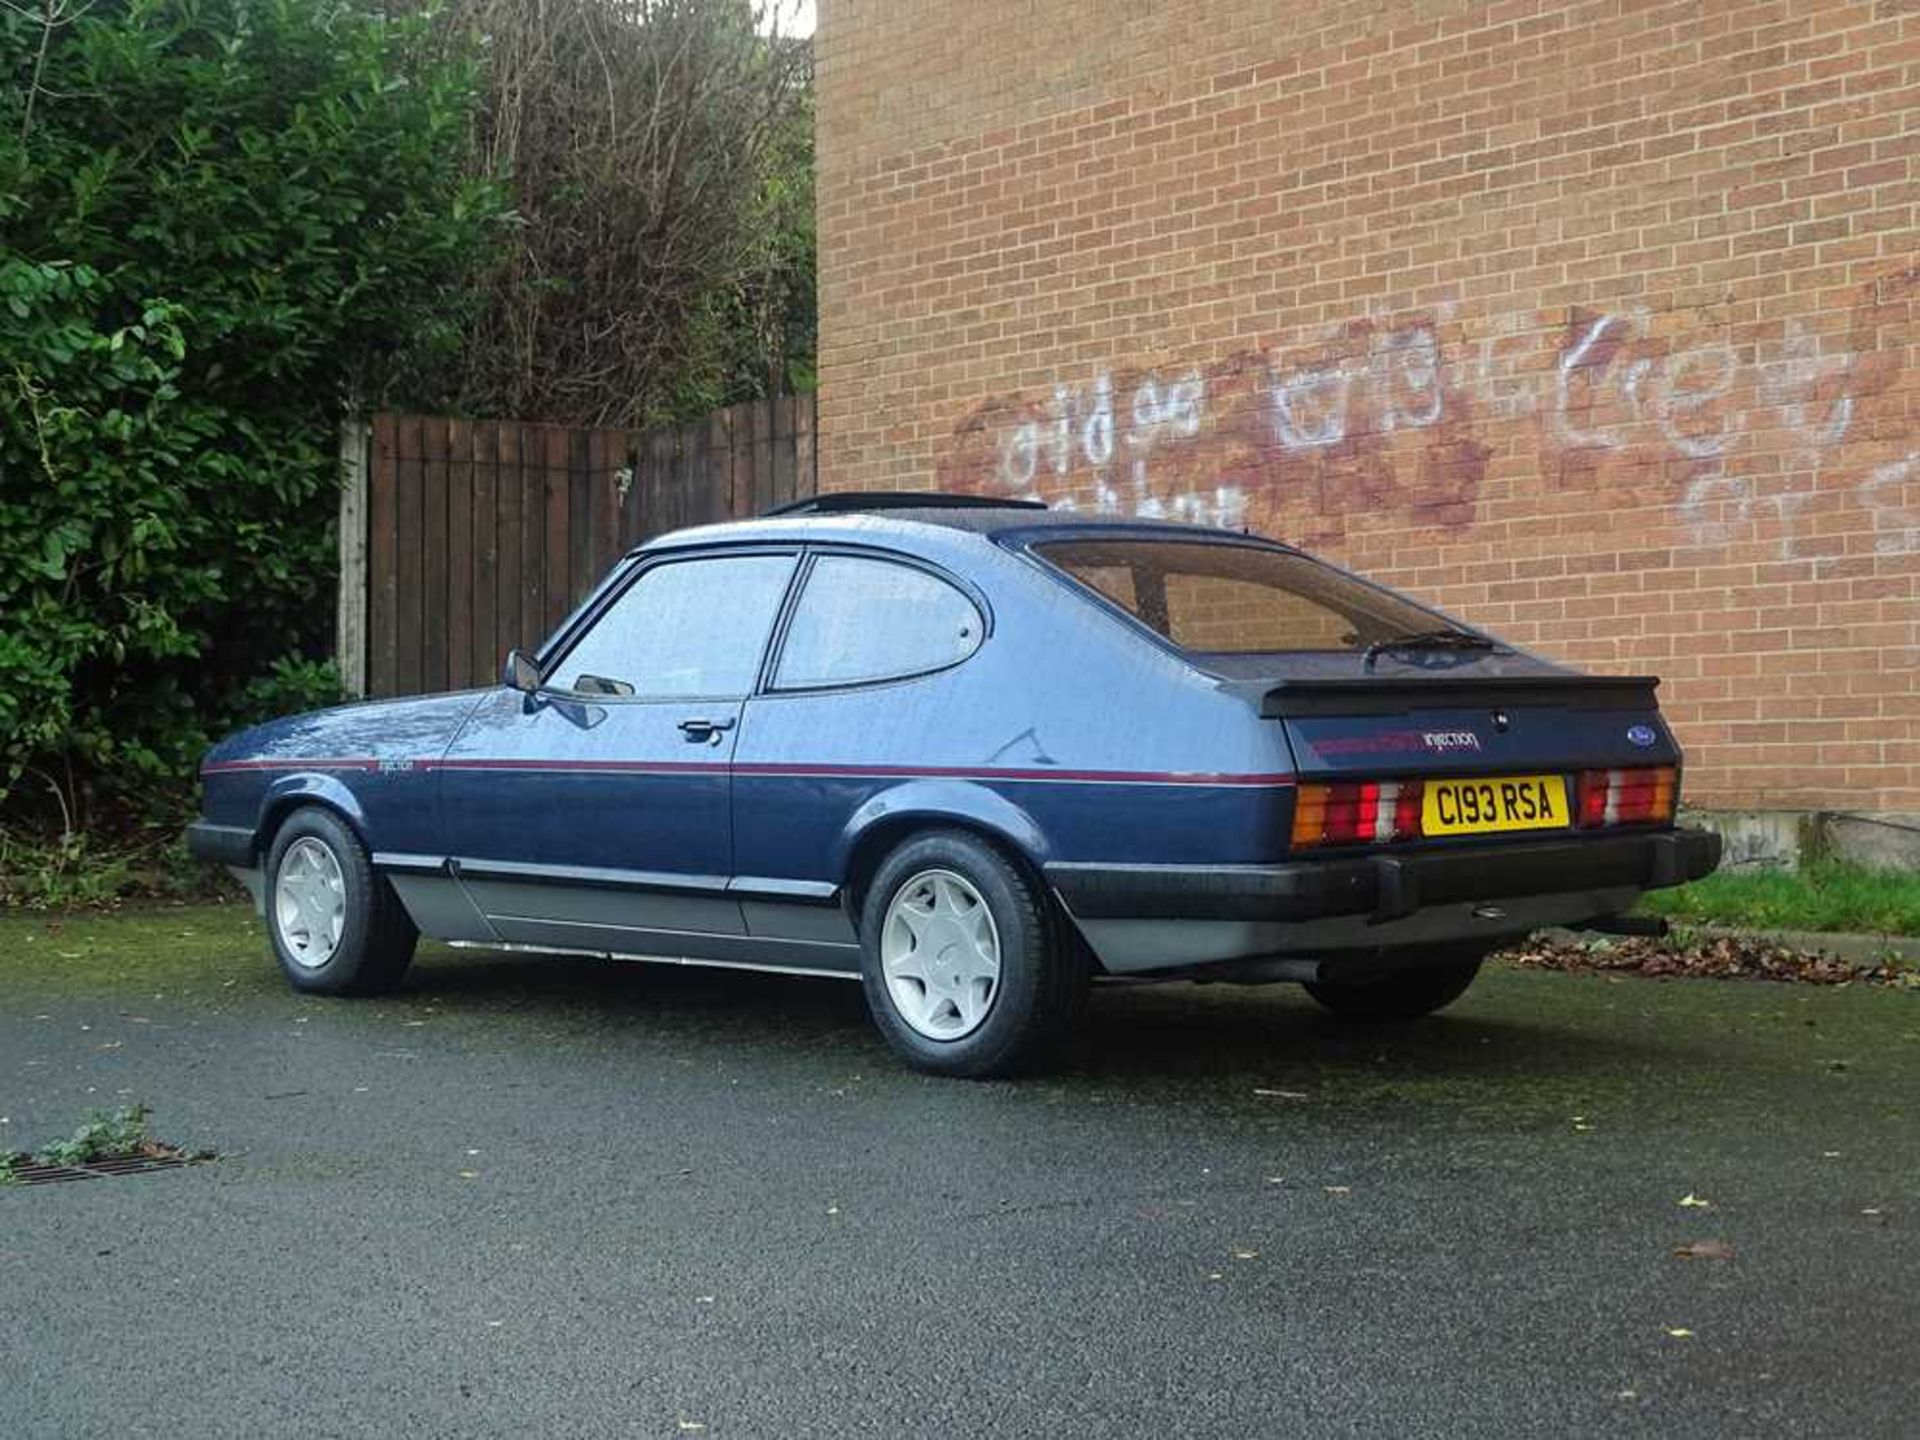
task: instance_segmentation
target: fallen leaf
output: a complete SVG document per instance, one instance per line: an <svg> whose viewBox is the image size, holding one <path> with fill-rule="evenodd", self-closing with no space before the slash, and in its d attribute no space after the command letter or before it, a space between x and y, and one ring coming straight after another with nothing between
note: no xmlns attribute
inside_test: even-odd
<svg viewBox="0 0 1920 1440"><path fill-rule="evenodd" d="M1682 1208L1711 1208L1711 1202L1690 1192L1676 1203Z"/></svg>
<svg viewBox="0 0 1920 1440"><path fill-rule="evenodd" d="M1607 972L1608 982L1618 984L1624 971L1649 976L1680 975L1721 978L1759 978L1827 985L1867 984L1913 988L1917 972L1896 961L1855 965L1823 952L1798 949L1748 935L1685 938L1624 938L1601 945L1536 939L1504 953L1506 962L1524 968L1540 968L1580 972Z"/></svg>
<svg viewBox="0 0 1920 1440"><path fill-rule="evenodd" d="M1713 1239L1692 1242L1676 1247L1673 1252L1675 1257L1685 1259L1731 1260L1735 1253L1732 1247L1724 1241Z"/></svg>

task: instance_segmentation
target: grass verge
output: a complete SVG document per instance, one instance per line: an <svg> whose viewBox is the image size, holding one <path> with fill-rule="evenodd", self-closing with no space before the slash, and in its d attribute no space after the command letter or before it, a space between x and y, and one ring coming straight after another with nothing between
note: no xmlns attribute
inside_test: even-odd
<svg viewBox="0 0 1920 1440"><path fill-rule="evenodd" d="M1920 935L1920 873L1878 870L1839 862L1825 862L1795 871L1724 871L1687 886L1651 893L1642 903L1641 910L1680 921L1772 930L1845 931L1909 936Z"/></svg>

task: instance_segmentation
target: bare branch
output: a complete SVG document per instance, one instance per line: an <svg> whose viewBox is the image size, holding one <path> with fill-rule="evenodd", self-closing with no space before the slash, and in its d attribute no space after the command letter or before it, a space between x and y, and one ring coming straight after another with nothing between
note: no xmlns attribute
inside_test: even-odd
<svg viewBox="0 0 1920 1440"><path fill-rule="evenodd" d="M805 110L807 78L804 42L775 41L757 32L748 0L452 0L439 22L486 36L485 105L476 151L489 173L509 175L522 226L519 243L488 280L485 309L469 335L462 400L469 408L584 424L631 425L665 418L704 387L718 391L728 359L715 335L724 324L768 334L765 317L740 310L741 296L761 294L770 256L764 221L777 137Z"/></svg>

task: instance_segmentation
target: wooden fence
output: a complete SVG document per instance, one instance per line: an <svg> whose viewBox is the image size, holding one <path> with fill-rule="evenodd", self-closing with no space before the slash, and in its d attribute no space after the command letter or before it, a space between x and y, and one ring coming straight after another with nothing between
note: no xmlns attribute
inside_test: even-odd
<svg viewBox="0 0 1920 1440"><path fill-rule="evenodd" d="M681 526L752 515L815 491L814 401L805 394L734 406L682 428L644 432L384 414L343 429L338 657L350 693L388 697L493 683L508 647L537 645L630 546Z"/></svg>

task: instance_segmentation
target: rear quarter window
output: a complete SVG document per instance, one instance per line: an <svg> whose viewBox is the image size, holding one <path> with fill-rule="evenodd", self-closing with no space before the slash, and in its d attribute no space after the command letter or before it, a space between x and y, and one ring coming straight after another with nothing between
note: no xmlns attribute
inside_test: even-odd
<svg viewBox="0 0 1920 1440"><path fill-rule="evenodd" d="M898 679L942 669L968 658L981 643L985 621L971 599L952 584L914 566L861 556L823 555L814 561L790 621L773 679L774 689L808 689Z"/></svg>

